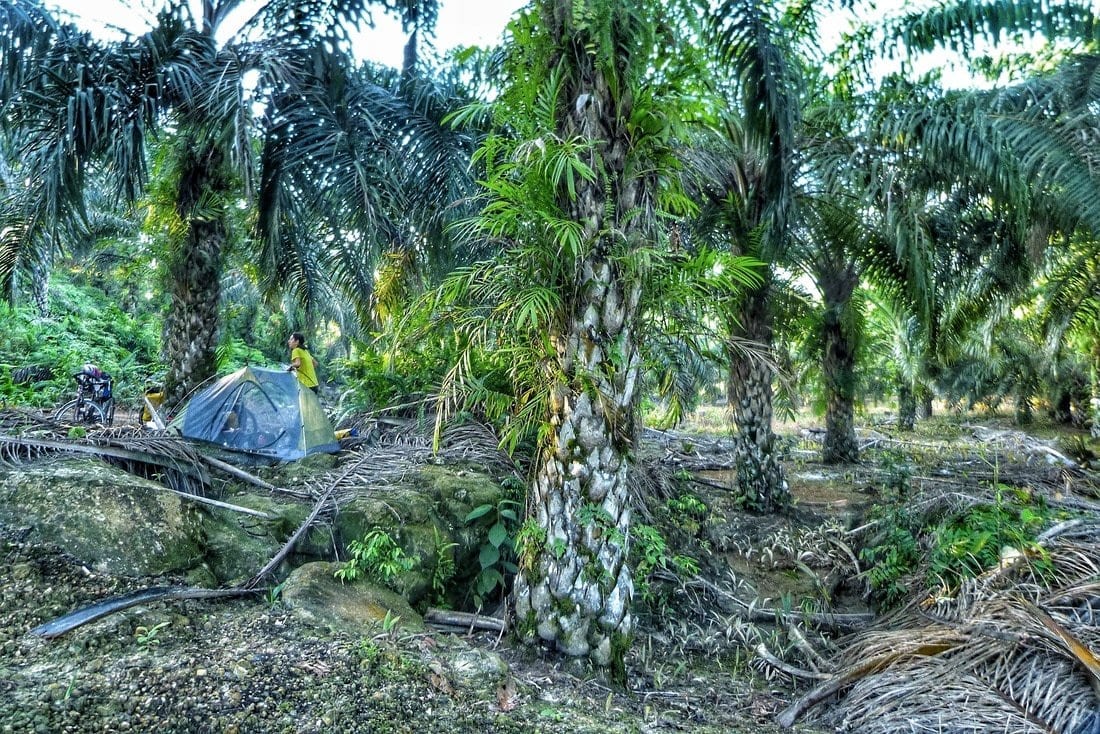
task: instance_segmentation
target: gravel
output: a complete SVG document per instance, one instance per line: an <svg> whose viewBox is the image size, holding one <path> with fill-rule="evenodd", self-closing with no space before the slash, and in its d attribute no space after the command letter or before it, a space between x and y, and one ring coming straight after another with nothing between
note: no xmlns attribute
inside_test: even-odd
<svg viewBox="0 0 1100 734"><path fill-rule="evenodd" d="M729 670L681 665L659 682L635 660L628 689L612 687L574 661L560 661L527 647L514 647L493 635L458 636L439 631L413 635L375 631L358 636L308 627L279 603L263 598L152 603L122 611L48 641L28 634L28 630L55 617L112 596L181 580L125 578L93 571L54 546L29 541L27 531L0 526L0 731L42 734L90 732L207 732L251 734L270 732L633 732L686 731L699 732L776 731L770 717L791 695L753 687L730 676ZM496 673L479 677L457 673L456 660L470 660L472 650L496 660ZM501 678L502 660L509 671Z"/></svg>

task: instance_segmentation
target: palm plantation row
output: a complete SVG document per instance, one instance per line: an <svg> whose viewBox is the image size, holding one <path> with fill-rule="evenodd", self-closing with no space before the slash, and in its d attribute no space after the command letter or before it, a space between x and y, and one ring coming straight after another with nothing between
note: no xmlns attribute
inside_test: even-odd
<svg viewBox="0 0 1100 734"><path fill-rule="evenodd" d="M170 402L215 372L227 300L222 287L248 287L315 327L334 324L346 340L378 334L395 348L448 358L438 368L439 416L470 409L497 425L507 447L534 455L527 519L519 534L515 605L522 633L612 666L629 644L633 588L627 561L632 503L628 474L640 432L642 401L656 398L671 420L693 407L707 383L724 381L734 426L737 491L746 509L774 512L790 502L772 427L775 400L794 392L807 364L815 364L826 423L825 461L856 462L856 400L874 386L894 393L903 427L935 388L957 398L1013 397L1023 414L1044 385L1051 406L1082 421L1100 388L1100 190L1095 177L1099 28L1088 3L962 2L860 28L827 55L819 50L823 5L734 0L721 3L536 0L512 22L502 47L425 64L417 50L436 17L437 2L265 2L237 29L239 2L204 0L199 18L184 3L168 7L146 35L104 42L59 22L36 2L4 2L0 46L5 155L0 273L9 302L27 291L43 309L48 271L61 253L92 253L105 242L152 240L164 286L163 354ZM994 91L949 91L936 76L883 75L882 64L950 46L972 50L978 32L1036 34L1061 43L1037 55L986 59L985 69L1010 81ZM403 70L381 69L355 61L348 30L372 11L398 11L410 36Z"/></svg>

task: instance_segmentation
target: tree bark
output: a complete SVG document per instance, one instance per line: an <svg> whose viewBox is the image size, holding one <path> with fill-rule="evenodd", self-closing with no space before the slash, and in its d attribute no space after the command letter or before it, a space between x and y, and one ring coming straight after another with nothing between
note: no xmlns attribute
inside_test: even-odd
<svg viewBox="0 0 1100 734"><path fill-rule="evenodd" d="M825 311L822 323L823 353L823 374L826 397L826 432L823 445L823 460L825 464L856 463L859 457L854 425L854 404L856 379L855 364L857 337L851 316L851 298L858 280L854 271L847 266L820 277Z"/></svg>
<svg viewBox="0 0 1100 734"><path fill-rule="evenodd" d="M204 144L191 154L182 167L178 189L177 213L188 227L168 267L168 280L166 287L170 302L164 325L162 349L167 366L165 382L165 405L171 410L198 385L217 372L216 350L220 335L220 297L223 253L228 239L223 207L219 203L231 190L223 168L224 155L215 144Z"/></svg>
<svg viewBox="0 0 1100 734"><path fill-rule="evenodd" d="M650 218L639 212L647 207L654 180L626 173L634 146L626 121L631 118L633 92L626 77L608 78L607 71L622 72L628 60L610 66L598 63L595 53L608 42L590 26L584 1L546 0L537 4L558 57L551 65L565 72L559 99L559 129L555 131L563 140L581 138L592 144L587 160L597 179L576 181L575 196L560 191L558 201L571 220L582 224L582 255L576 260L575 281L562 284L566 307L560 331L550 334L557 351L550 404L551 439L539 462L528 504L529 517L536 521L539 537L518 543L519 567L515 582L515 605L518 633L529 641L539 637L567 655L588 657L599 666L611 666L619 675L633 631L631 574L627 561L631 514L627 475L637 436L636 421L641 362L634 330L642 288L620 268L622 249L634 247L648 232ZM615 36L632 30L613 21L605 30ZM620 19L625 25L640 17L626 12Z"/></svg>
<svg viewBox="0 0 1100 734"><path fill-rule="evenodd" d="M734 442L734 458L738 496L747 508L761 512L773 512L789 505L791 500L788 486L781 467L772 426L773 414L772 367L766 362L737 348L732 348L728 350L729 368L727 391L735 431ZM770 348L773 337L771 317L768 307L770 287L766 284L746 294L737 331L741 337L761 347Z"/></svg>
<svg viewBox="0 0 1100 734"><path fill-rule="evenodd" d="M52 269L54 256L54 246L52 242L43 247L41 257L35 259L30 266L30 282L31 296L36 311L39 316L45 317L49 315L49 280Z"/></svg>
<svg viewBox="0 0 1100 734"><path fill-rule="evenodd" d="M909 384L899 381L898 388L898 426L900 430L910 431L914 430L917 410L916 397L912 388Z"/></svg>
<svg viewBox="0 0 1100 734"><path fill-rule="evenodd" d="M575 311L560 351L562 381L556 385L549 418L555 432L552 447L539 466L530 502L532 513L544 535L537 547L520 550L522 560L516 580L516 615L521 633L548 641L564 654L589 657L600 666L617 665L634 628L630 608L634 588L627 559L631 513L627 477L634 436L634 418L640 363L631 328L622 317L637 304L637 291L626 294L611 279L612 267L607 263L589 263L584 268L588 275L583 289L589 305ZM621 370L610 364L614 354L624 355ZM607 339L592 340L591 334L609 334Z"/></svg>
<svg viewBox="0 0 1100 734"><path fill-rule="evenodd" d="M1062 425L1069 425L1073 423L1072 400L1072 395L1068 390L1062 389L1056 389L1056 395L1051 405L1050 416L1052 422Z"/></svg>
<svg viewBox="0 0 1100 734"><path fill-rule="evenodd" d="M918 411L918 418L923 419L928 419L933 417L933 401L934 397L933 392L927 387L922 385L917 388L919 398Z"/></svg>
<svg viewBox="0 0 1100 734"><path fill-rule="evenodd" d="M1092 356L1092 362L1090 372L1090 415L1091 421L1090 434L1091 438L1100 438L1100 338L1095 343Z"/></svg>

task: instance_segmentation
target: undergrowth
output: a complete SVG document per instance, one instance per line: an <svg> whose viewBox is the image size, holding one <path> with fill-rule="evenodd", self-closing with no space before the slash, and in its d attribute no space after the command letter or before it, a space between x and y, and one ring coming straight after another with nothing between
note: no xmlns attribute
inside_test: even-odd
<svg viewBox="0 0 1100 734"><path fill-rule="evenodd" d="M908 490L908 477L903 467L895 467L894 472L887 472L888 479L884 491L885 501L872 511L870 518L878 530L860 552L860 559L868 564L864 573L873 593L873 599L882 608L892 608L907 598L915 580L946 594L954 593L965 580L976 577L1000 564L1002 559L1023 554L1040 575L1049 569L1049 562L1036 540L1044 528L1059 519L1041 495L997 481L992 484L992 498L945 510L935 503L927 511L914 504ZM900 480L890 485L889 477Z"/></svg>

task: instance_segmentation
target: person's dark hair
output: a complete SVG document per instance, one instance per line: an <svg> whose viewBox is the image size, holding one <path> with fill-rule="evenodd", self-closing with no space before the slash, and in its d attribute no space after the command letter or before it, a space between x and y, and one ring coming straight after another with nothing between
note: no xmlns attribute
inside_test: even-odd
<svg viewBox="0 0 1100 734"><path fill-rule="evenodd" d="M303 349L308 349L304 335L300 332L294 332L290 335L299 343L299 347Z"/></svg>

